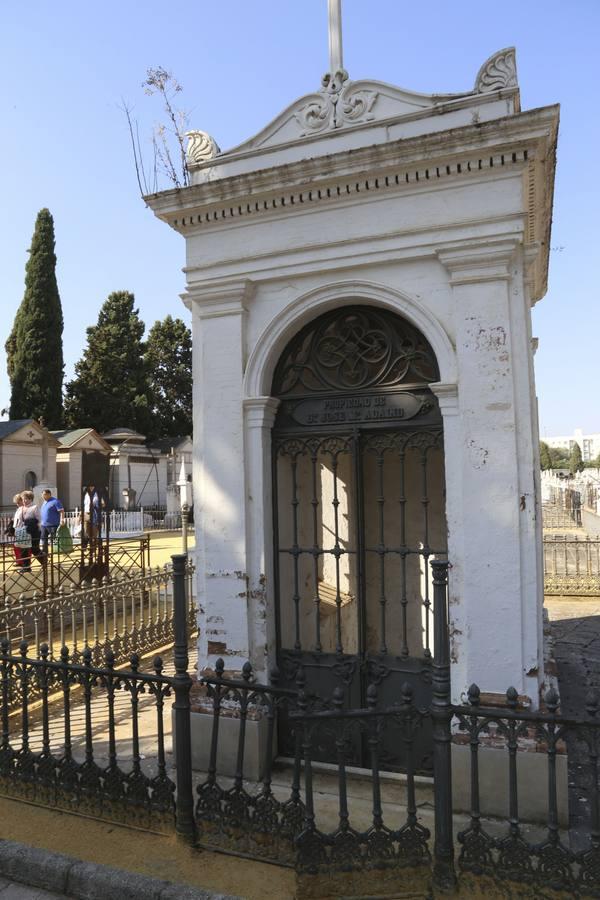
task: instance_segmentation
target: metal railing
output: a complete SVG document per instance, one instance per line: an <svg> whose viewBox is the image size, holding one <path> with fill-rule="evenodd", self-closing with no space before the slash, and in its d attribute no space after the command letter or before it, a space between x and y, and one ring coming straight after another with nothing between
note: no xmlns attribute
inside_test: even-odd
<svg viewBox="0 0 600 900"><path fill-rule="evenodd" d="M600 895L600 795L598 783L598 756L600 749L600 722L598 718L598 701L594 694L589 694L587 705L588 719L579 721L558 715L559 697L553 688L545 693L546 712L532 712L518 708L518 697L515 688L507 690L505 707L481 707L479 688L473 684L468 693L468 705L453 707L454 716L470 747L471 810L469 825L457 835L461 848L457 863L460 870L533 887L540 891L534 896L548 896L547 892L559 891L573 897ZM568 834L559 825L557 758L566 752L569 742L584 745L589 768L587 801L589 812L585 850L578 852L570 850ZM539 836L529 837L519 814L520 787L518 778L521 752L526 746L544 755L547 762L547 818ZM508 774L508 819L503 827L496 824L495 833L482 822L480 763L489 743L504 750Z"/></svg>
<svg viewBox="0 0 600 900"><path fill-rule="evenodd" d="M271 672L271 684L255 683L249 663L237 677L226 675L223 661L199 680L197 690L210 723L206 770L195 787L192 770L190 698L192 682L188 671L186 577L185 556L174 559L174 675L167 675L162 660L155 660L152 672L140 672L138 655L132 656L129 667L118 671L110 650L97 665L90 645L75 661L66 650L52 660L49 647L41 646L39 659L30 657L25 643L14 653L6 637L0 647L1 738L0 743L0 792L9 796L154 830L174 829L188 843L294 867L304 895L375 896L409 879L415 894L435 890L452 893L464 878L486 875L508 887L526 884L532 896L548 896L553 892L582 897L600 895L600 809L598 760L600 732L597 698L589 696L585 720L562 718L555 690L548 691L542 712L523 709L513 687L501 706L486 705L476 685L470 689L466 704L451 704L446 563L433 561L435 626L432 704L420 709L407 685L393 705L382 706L377 684L370 685L364 708L348 708L340 688L327 698L308 691L301 667L294 688L279 688L277 671ZM584 849L573 851L558 812L557 761L569 748L569 740L585 744L589 779L587 836ZM519 774L532 755L546 760L546 808L533 831L520 813L522 797ZM416 734L429 719L433 725L433 803L430 813L416 800L423 787L414 772L413 748ZM404 745L406 765L401 805L390 803L385 782L385 740L391 725ZM470 801L467 822L453 811L452 790L455 744L469 756ZM481 773L489 753L495 772L506 771L506 819L486 818L487 786ZM369 750L368 791L357 798L351 789L350 751L357 732ZM294 753L286 780L276 759L275 720L284 714L293 723ZM333 742L337 762L327 770L335 800L323 804L318 760L323 741ZM169 771L165 738L166 705L174 697L175 774ZM154 752L142 752L140 721L145 709L155 721ZM263 733L257 757L250 757L249 731L259 725ZM75 746L72 731L77 697L84 738ZM58 696L60 729L53 728L52 695ZM19 696L18 712L11 715L11 692ZM454 835L457 828L460 852L455 862ZM502 791L500 778L494 778L493 792ZM97 710L105 710L101 726ZM128 735L121 735L124 717Z"/></svg>
<svg viewBox="0 0 600 900"><path fill-rule="evenodd" d="M30 553L28 559L17 558L12 540L0 543L0 598L36 591L45 598L53 596L61 589L72 589L95 578L122 576L143 576L149 567L150 559L150 535L143 535L111 541L101 537L86 544L75 544L70 552L64 552L59 544L49 543L46 556L37 544Z"/></svg>
<svg viewBox="0 0 600 900"><path fill-rule="evenodd" d="M140 654L132 653L127 669L118 668L118 658L111 647L85 641L82 653L64 646L53 659L49 644L41 644L36 656L29 655L29 645L25 639L14 652L9 636L0 640L0 684L2 733L0 740L0 794L81 814L126 823L156 831L173 829L175 784L167 773L165 738L166 699L175 695L177 709L186 713L189 739L189 696L191 681L187 672L187 625L194 618L189 583L192 572L184 557L178 557L177 590L169 591L172 614L162 622L159 638L172 637L179 641L175 653L175 675L166 675L161 657L154 658L152 672L140 672ZM154 719L152 771L144 766L140 730L141 706L149 700ZM182 772L178 763L179 794L175 822L178 830L187 834L185 780L192 772ZM184 747L186 724L177 712L178 736ZM97 723L101 718L105 731L97 741ZM125 717L127 737L120 735ZM74 738L77 727L81 733L79 742ZM172 585L173 572L166 572Z"/></svg>
<svg viewBox="0 0 600 900"><path fill-rule="evenodd" d="M109 534L116 539L121 535L137 535L149 530L174 530L181 527L181 511L168 513L166 507L141 507L133 510L113 509L104 513L105 523ZM81 519L81 512L79 508L65 510L65 521L73 538L78 541L80 535ZM13 541L6 533L13 521L14 512L2 512L0 516L0 540L7 542Z"/></svg>
<svg viewBox="0 0 600 900"><path fill-rule="evenodd" d="M571 595L594 596L600 595L600 539L568 534L552 534L545 533L543 541L544 565L544 591L546 595Z"/></svg>
<svg viewBox="0 0 600 900"><path fill-rule="evenodd" d="M550 499L542 504L542 519L544 528L573 528L581 527L582 523L581 509L582 505L582 496L580 491L568 488L549 487Z"/></svg>
<svg viewBox="0 0 600 900"><path fill-rule="evenodd" d="M17 598L6 597L0 604L0 633L14 650L25 640L38 656L44 642L49 660L57 660L63 647L67 647L72 659L78 660L85 649L91 651L93 664L100 664L109 649L117 665L126 662L132 653L143 654L172 642L174 638L172 567L167 565L134 577L126 575L112 579L105 578L71 590L60 589L54 596L46 598L36 592L30 598L22 594ZM196 629L196 618L193 591L193 567L189 563L185 572L188 627Z"/></svg>

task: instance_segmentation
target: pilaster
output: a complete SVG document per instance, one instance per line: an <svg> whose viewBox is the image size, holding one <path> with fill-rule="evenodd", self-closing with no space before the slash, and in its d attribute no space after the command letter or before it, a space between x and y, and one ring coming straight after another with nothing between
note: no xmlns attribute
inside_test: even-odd
<svg viewBox="0 0 600 900"><path fill-rule="evenodd" d="M520 395L529 385L529 360L520 343L526 329L521 249L516 241L503 240L443 250L437 255L447 270L452 294L461 403L456 403L445 386L433 386L444 415L450 571L450 628L452 648L452 689L455 700L475 681L484 691L502 694L511 685L537 705L540 655L538 620L541 592L538 574L534 504L534 461L530 428L525 428L527 412Z"/></svg>
<svg viewBox="0 0 600 900"><path fill-rule="evenodd" d="M214 289L189 285L186 297L193 312L194 369L194 487L197 546L197 586L199 605L198 669L213 668L218 657L223 657L228 670L238 671L249 657L249 636L247 594L243 409L244 331L246 304L251 294L251 284L245 280Z"/></svg>
<svg viewBox="0 0 600 900"><path fill-rule="evenodd" d="M273 591L273 529L271 432L280 401L270 397L256 397L244 401L245 434L246 512L248 595L249 638L250 659L258 677L266 678L268 668L275 663L275 599Z"/></svg>

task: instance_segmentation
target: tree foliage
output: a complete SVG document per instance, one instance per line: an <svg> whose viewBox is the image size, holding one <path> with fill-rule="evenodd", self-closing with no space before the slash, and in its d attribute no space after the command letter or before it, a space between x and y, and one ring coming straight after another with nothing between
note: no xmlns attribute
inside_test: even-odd
<svg viewBox="0 0 600 900"><path fill-rule="evenodd" d="M63 315L56 277L56 265L54 223L49 210L44 208L38 212L26 267L24 297L16 314L12 330L6 342L7 369L11 387L10 417L14 419L43 417L48 428L60 428L63 416L62 387L64 371L62 340L63 326Z"/></svg>
<svg viewBox="0 0 600 900"><path fill-rule="evenodd" d="M151 421L148 378L144 358L145 345L142 340L145 328L134 305L134 295L126 291L118 291L110 294L100 310L97 325L87 328L87 346L75 369L75 378L66 385L65 415L69 427L93 427L99 431L105 431L123 424L147 435Z"/></svg>
<svg viewBox="0 0 600 900"><path fill-rule="evenodd" d="M547 448L547 452L549 460L549 464L546 468L555 469L569 469L570 450L565 447L552 447L542 441L540 443L540 463L542 468L544 468L543 464L545 456L543 448Z"/></svg>
<svg viewBox="0 0 600 900"><path fill-rule="evenodd" d="M571 449L569 460L569 470L572 476L579 472L583 471L584 467L582 456L581 449L578 443L574 442Z"/></svg>
<svg viewBox="0 0 600 900"><path fill-rule="evenodd" d="M542 470L552 469L552 462L550 453L550 449L547 443L543 441L540 441L540 465Z"/></svg>
<svg viewBox="0 0 600 900"><path fill-rule="evenodd" d="M189 329L182 320L169 315L162 321L157 321L150 330L147 338L145 359L149 380L153 430L154 436L177 436L190 435L192 431L192 337Z"/></svg>

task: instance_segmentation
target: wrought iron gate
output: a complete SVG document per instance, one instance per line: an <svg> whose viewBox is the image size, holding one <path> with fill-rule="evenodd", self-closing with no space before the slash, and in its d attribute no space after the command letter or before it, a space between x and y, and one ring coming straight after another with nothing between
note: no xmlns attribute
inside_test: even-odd
<svg viewBox="0 0 600 900"><path fill-rule="evenodd" d="M305 680L307 689L328 696L335 690L348 709L365 707L367 686L376 683L381 704L390 706L406 691L411 690L418 707L430 704L433 620L430 560L446 553L446 538L443 466L443 439L439 409L428 384L439 377L432 348L411 325L390 312L370 307L348 307L326 314L304 328L285 349L274 376L273 395L282 398L273 432L273 465L278 659L282 684L290 686ZM391 769L403 768L403 745L391 729L382 749L381 762ZM432 769L430 723L424 720L416 747L416 763L421 772ZM351 736L353 764L363 765L368 751L359 727ZM293 756L293 736L286 718L280 717L279 751ZM335 735L323 734L317 754L324 760L335 760Z"/></svg>

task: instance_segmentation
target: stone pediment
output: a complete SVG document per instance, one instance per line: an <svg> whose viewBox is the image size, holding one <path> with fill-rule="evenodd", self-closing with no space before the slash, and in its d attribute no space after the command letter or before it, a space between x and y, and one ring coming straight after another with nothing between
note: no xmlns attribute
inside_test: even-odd
<svg viewBox="0 0 600 900"><path fill-rule="evenodd" d="M48 430L33 419L28 420L15 420L2 423L5 427L2 431L7 432L4 434L0 434L0 441L8 443L12 443L21 444L25 443L32 444L41 444L45 438L49 447L58 447L58 442L54 436Z"/></svg>
<svg viewBox="0 0 600 900"><path fill-rule="evenodd" d="M450 94L423 94L375 80L350 80L346 71L325 74L320 90L302 97L291 104L255 136L222 154L216 142L204 132L194 131L188 133L187 163L191 171L206 164L214 165L216 160L274 148L355 126L419 116L436 115L444 108L453 108L470 98L486 99L481 95L490 95L507 88L517 89L515 48L507 48L496 53L485 62L478 72L472 91Z"/></svg>
<svg viewBox="0 0 600 900"><path fill-rule="evenodd" d="M389 84L373 80L345 81L338 91L336 81L332 80L334 87L324 85L322 90L302 97L288 107L257 135L229 152L237 152L273 146L349 125L359 124L380 119L405 116L434 106L434 99L430 96L407 91Z"/></svg>
<svg viewBox="0 0 600 900"><path fill-rule="evenodd" d="M79 451L98 451L106 453L110 453L112 449L110 445L92 428L83 428L79 429L66 430L53 432L60 445L60 452Z"/></svg>

